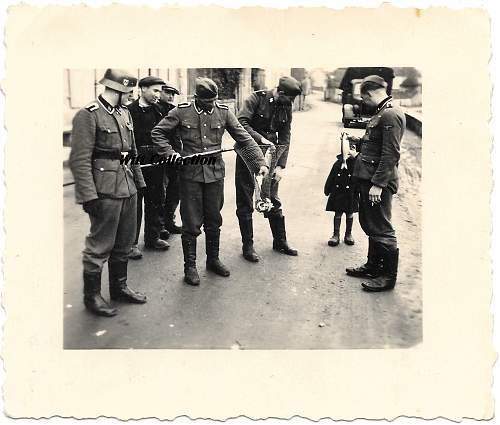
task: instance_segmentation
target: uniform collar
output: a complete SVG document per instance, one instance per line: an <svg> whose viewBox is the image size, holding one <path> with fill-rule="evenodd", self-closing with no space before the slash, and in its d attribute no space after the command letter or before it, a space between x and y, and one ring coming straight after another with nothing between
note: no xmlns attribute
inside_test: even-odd
<svg viewBox="0 0 500 425"><path fill-rule="evenodd" d="M102 95L99 95L98 98L99 103L100 103L109 114L113 114L116 108L113 106L102 97Z"/></svg>
<svg viewBox="0 0 500 425"><path fill-rule="evenodd" d="M388 96L382 101L378 104L377 108L377 112L378 112L383 108L389 104L392 100L392 96Z"/></svg>
<svg viewBox="0 0 500 425"><path fill-rule="evenodd" d="M200 115L204 112L205 112L211 115L213 113L214 109L213 107L210 111L205 111L202 109L198 109L194 100L193 103L194 108L198 115Z"/></svg>
<svg viewBox="0 0 500 425"><path fill-rule="evenodd" d="M275 104L275 100L274 91L273 89L266 91L266 100L269 104L273 105Z"/></svg>

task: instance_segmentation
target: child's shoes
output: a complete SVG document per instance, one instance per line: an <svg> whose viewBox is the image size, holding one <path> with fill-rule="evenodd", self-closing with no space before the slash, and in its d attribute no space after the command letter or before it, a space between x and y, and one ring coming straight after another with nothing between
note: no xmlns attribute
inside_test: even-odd
<svg viewBox="0 0 500 425"><path fill-rule="evenodd" d="M352 236L352 234L348 233L346 233L344 239L344 243L347 245L354 245L355 242Z"/></svg>
<svg viewBox="0 0 500 425"><path fill-rule="evenodd" d="M328 244L329 246L333 247L339 245L339 235L337 234L333 234L331 238L329 239Z"/></svg>

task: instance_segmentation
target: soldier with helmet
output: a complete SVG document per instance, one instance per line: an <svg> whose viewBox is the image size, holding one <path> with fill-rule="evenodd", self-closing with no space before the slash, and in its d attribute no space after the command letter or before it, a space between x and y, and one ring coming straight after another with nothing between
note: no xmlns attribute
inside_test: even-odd
<svg viewBox="0 0 500 425"><path fill-rule="evenodd" d="M76 202L82 205L90 220L90 233L86 238L83 256L84 303L87 309L95 314L103 316L114 316L118 311L101 297L101 276L104 263L108 260L109 276L109 290L111 300L133 303L146 303L146 297L128 287L127 282L128 255L135 237L137 189L146 187L139 165L128 166L120 163L121 155L136 155L132 119L127 109L122 106L138 80L124 70L108 69L100 82L106 88L100 96L76 114L73 121L72 142L69 165L75 180L75 192Z"/></svg>
<svg viewBox="0 0 500 425"><path fill-rule="evenodd" d="M292 105L296 96L302 93L299 82L292 77L284 76L279 79L278 86L271 90L260 90L253 93L245 100L241 109L238 114L238 120L259 145L277 144L277 162L270 189L271 201L273 205L272 209L264 214L268 219L273 237L273 249L281 253L294 256L298 254L296 249L292 248L287 241L285 225L285 218L282 213L281 202L278 196L278 186L286 166L290 142L292 114ZM259 258L253 247L253 223L252 219L253 207L254 179L244 162L237 157L235 175L237 214L242 240L242 248L244 259L253 262L258 262Z"/></svg>
<svg viewBox="0 0 500 425"><path fill-rule="evenodd" d="M365 135L361 138L350 137L351 141L356 142L359 153L354 166L353 176L357 180L360 194L359 207L359 218L361 227L368 237L369 246L367 263L359 267L346 269L347 275L372 279L361 284L365 291L378 292L394 289L397 277L399 252L395 231L391 222L391 214L392 196L398 191L398 165L400 157L400 146L406 125L405 114L397 107L392 104L392 98L387 95L387 84L382 77L374 74L363 79L361 86L361 96L364 103L376 109L375 113L368 124Z"/></svg>
<svg viewBox="0 0 500 425"><path fill-rule="evenodd" d="M226 129L236 142L235 148L240 155L245 158L253 173L267 175L268 170L261 150L227 106L215 101L218 97L218 87L210 78L198 78L196 82L195 101L180 104L169 113L152 131L153 142L157 145L159 155L170 156L175 151L183 155L209 152L221 149L222 137ZM184 164L180 170L180 210L182 222L182 242L184 257L184 281L191 285L199 285L200 281L196 266L196 240L201 233L200 228L204 226L206 243L207 269L221 276L227 277L231 273L219 258L220 230L222 223L221 209L224 201L224 187L225 167L222 154L218 153L215 164L206 165Z"/></svg>

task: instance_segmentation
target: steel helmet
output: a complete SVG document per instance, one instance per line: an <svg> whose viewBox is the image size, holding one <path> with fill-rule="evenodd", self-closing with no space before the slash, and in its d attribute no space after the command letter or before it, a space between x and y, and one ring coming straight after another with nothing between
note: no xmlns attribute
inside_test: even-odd
<svg viewBox="0 0 500 425"><path fill-rule="evenodd" d="M126 71L117 69L107 69L105 73L103 78L98 82L107 87L122 93L127 93L131 92L137 83L137 78L132 75Z"/></svg>

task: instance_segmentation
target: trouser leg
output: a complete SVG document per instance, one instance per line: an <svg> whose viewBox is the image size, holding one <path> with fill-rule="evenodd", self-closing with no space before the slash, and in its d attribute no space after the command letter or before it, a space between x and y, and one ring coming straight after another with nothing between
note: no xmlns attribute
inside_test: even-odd
<svg viewBox="0 0 500 425"><path fill-rule="evenodd" d="M92 273L97 272L101 272L104 264L108 259L115 244L116 233L119 225L122 205L122 199L117 199L103 198L98 200L102 204L99 216L95 216L89 215L90 221L90 232L86 238L85 243L85 248L83 251L83 265L84 271ZM135 229L136 223L134 222L132 229L132 239L135 235Z"/></svg>
<svg viewBox="0 0 500 425"><path fill-rule="evenodd" d="M395 231L391 223L392 211L392 193L386 189L382 189L381 198L381 202L377 204L372 204L368 196L371 186L371 182L362 182L360 185L360 195L359 216L360 224L366 235L372 239L374 243L396 248L397 242Z"/></svg>
<svg viewBox="0 0 500 425"><path fill-rule="evenodd" d="M174 168L168 165L166 169L166 174L167 178L165 204L164 206L163 219L165 227L169 232L174 233L180 233L181 229L175 223L175 212L179 204L180 197L179 192L179 180L178 171Z"/></svg>
<svg viewBox="0 0 500 425"><path fill-rule="evenodd" d="M200 281L196 266L196 238L200 235L203 222L203 183L188 181L180 178L180 211L182 222L182 241L184 260L184 280L187 284L194 285L199 285Z"/></svg>
<svg viewBox="0 0 500 425"><path fill-rule="evenodd" d="M253 205L253 200L255 185L254 178L243 160L238 155L236 159L235 176L236 198L236 214L238 218L247 219L251 218L254 210Z"/></svg>
<svg viewBox="0 0 500 425"><path fill-rule="evenodd" d="M136 233L134 243L134 245L137 245L139 240L140 232L142 224L143 210L143 201L144 197L141 191L140 190L137 194L137 210Z"/></svg>
<svg viewBox="0 0 500 425"><path fill-rule="evenodd" d="M163 167L151 167L151 169L145 171L144 176L147 187L146 188L144 196L144 206L145 224L144 235L145 243L148 245L154 244L160 237L161 224L160 217L163 209L164 199L164 172Z"/></svg>

